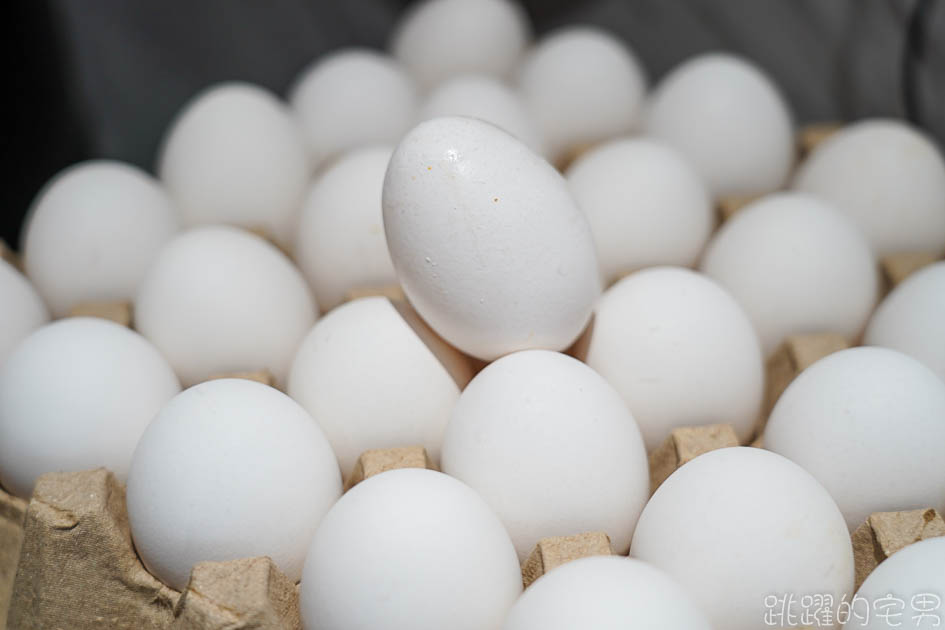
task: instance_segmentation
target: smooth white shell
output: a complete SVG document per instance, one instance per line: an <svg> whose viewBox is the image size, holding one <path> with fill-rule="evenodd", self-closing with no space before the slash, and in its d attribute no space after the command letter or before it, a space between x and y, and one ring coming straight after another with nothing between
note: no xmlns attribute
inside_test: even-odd
<svg viewBox="0 0 945 630"><path fill-rule="evenodd" d="M0 319L0 365L2 365L7 356L19 342L31 332L47 322L49 318L48 310L39 295L27 279L15 268L4 260L0 259Z"/></svg>

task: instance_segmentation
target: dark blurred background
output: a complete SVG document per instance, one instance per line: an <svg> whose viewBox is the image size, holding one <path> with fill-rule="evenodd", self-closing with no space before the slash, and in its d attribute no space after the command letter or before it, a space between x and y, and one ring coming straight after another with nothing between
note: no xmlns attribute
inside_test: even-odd
<svg viewBox="0 0 945 630"><path fill-rule="evenodd" d="M356 45L383 48L406 0L201 0L194 2L158 0L15 0L7 5L6 101L10 104L2 147L6 175L0 214L0 237L16 247L21 219L34 195L48 178L69 164L88 158L110 158L128 161L150 170L162 131L183 103L203 86L222 80L245 80L261 84L282 95L298 72L316 57L336 47ZM849 120L870 116L907 117L945 143L945 0L525 0L537 35L567 23L588 23L604 27L628 42L643 62L653 83L684 58L708 50L728 50L752 58L780 84L799 122Z"/></svg>

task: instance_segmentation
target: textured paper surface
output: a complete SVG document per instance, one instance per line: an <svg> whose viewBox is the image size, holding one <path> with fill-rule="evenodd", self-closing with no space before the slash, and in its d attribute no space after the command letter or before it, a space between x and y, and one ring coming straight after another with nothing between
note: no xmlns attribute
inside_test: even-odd
<svg viewBox="0 0 945 630"><path fill-rule="evenodd" d="M5 630L8 610L23 537L23 524L27 507L26 501L8 494L0 488L0 630Z"/></svg>
<svg viewBox="0 0 945 630"><path fill-rule="evenodd" d="M678 468L698 456L712 450L740 445L732 424L714 424L709 425L675 428L662 444L649 454L651 494Z"/></svg>
<svg viewBox="0 0 945 630"><path fill-rule="evenodd" d="M745 207L754 201L761 198L763 195L743 195L741 196L730 196L719 199L716 204L716 211L720 222L725 222Z"/></svg>
<svg viewBox="0 0 945 630"><path fill-rule="evenodd" d="M70 311L70 316L77 317L97 317L109 320L127 327L131 327L133 320L133 310L132 303L128 301L114 301L112 302L88 302L79 304L73 307Z"/></svg>
<svg viewBox="0 0 945 630"><path fill-rule="evenodd" d="M934 508L905 511L872 513L852 534L855 566L855 589L858 589L867 576L884 560L896 552L913 543L926 539L945 535L945 521Z"/></svg>
<svg viewBox="0 0 945 630"><path fill-rule="evenodd" d="M400 285L394 284L392 285L366 287L359 287L351 289L345 292L343 296L343 301L346 302L365 297L386 297L392 300L405 301L405 295Z"/></svg>
<svg viewBox="0 0 945 630"><path fill-rule="evenodd" d="M424 447L420 446L408 446L383 449L374 449L366 451L360 455L351 473L348 477L345 484L345 491L364 480L370 477L389 470L404 468L423 468L436 470Z"/></svg>
<svg viewBox="0 0 945 630"><path fill-rule="evenodd" d="M803 159L820 144L829 137L843 127L842 123L832 122L826 122L822 123L810 124L800 128L797 133L796 139L799 158Z"/></svg>
<svg viewBox="0 0 945 630"><path fill-rule="evenodd" d="M585 557L601 555L611 555L612 551L609 536L603 532L590 532L569 536L544 538L539 541L522 566L523 584L526 589L530 584L549 571L568 562Z"/></svg>
<svg viewBox="0 0 945 630"><path fill-rule="evenodd" d="M938 254L927 252L904 252L884 256L881 260L881 266L887 290L892 290L913 273L930 264L936 262L939 258Z"/></svg>

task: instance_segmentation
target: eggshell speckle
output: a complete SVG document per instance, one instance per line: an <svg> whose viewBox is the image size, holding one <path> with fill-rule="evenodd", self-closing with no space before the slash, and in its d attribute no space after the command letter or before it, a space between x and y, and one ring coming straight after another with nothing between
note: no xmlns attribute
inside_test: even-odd
<svg viewBox="0 0 945 630"><path fill-rule="evenodd" d="M0 259L0 302L3 306L0 310L0 365L2 365L7 356L19 342L31 332L47 322L49 318L48 310L37 292L25 277L15 267Z"/></svg>

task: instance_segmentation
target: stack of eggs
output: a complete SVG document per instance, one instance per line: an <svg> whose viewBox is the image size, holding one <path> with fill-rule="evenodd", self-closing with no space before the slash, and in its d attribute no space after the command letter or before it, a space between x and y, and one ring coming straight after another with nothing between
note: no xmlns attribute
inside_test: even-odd
<svg viewBox="0 0 945 630"><path fill-rule="evenodd" d="M306 629L755 629L769 624L770 597L823 595L838 604L855 593L850 531L873 512L945 506L945 262L930 264L880 300L879 258L906 251L945 255L945 161L928 137L899 120L865 120L836 131L795 169L794 123L784 98L761 69L736 55L705 54L683 62L648 91L645 72L626 43L597 27L564 27L532 43L525 13L506 0L424 0L402 17L388 53L357 49L335 51L304 70L283 101L258 86L236 83L211 86L185 106L166 133L154 176L110 160L78 164L57 175L39 192L23 230L23 271L0 262L0 485L27 498L41 473L106 467L125 481L134 544L149 572L174 589L183 589L195 562L266 555L299 586ZM763 448L733 447L707 453L682 466L651 495L647 457L677 428L728 422L745 445L767 419ZM766 414L764 361L791 335L831 331L870 346L836 352L803 371ZM524 592L519 567L540 538L604 531L618 556L577 560L547 573ZM944 592L941 544L890 559L862 588L870 594ZM343 494L343 482L365 450L421 444L439 470L395 470L376 475ZM134 330L99 318L68 316L101 302L133 302ZM716 204L733 197L754 199L716 229ZM267 371L271 384L217 376Z"/></svg>

